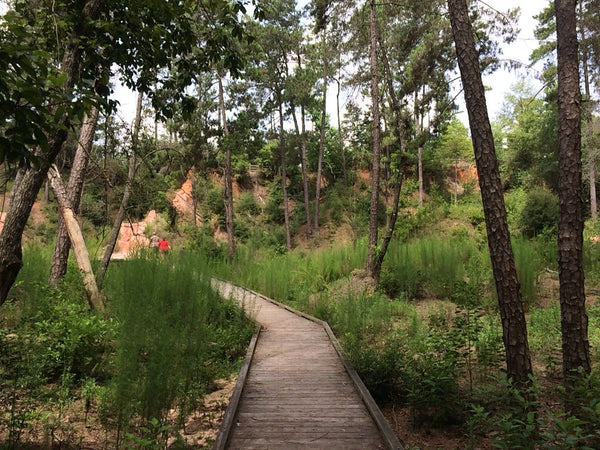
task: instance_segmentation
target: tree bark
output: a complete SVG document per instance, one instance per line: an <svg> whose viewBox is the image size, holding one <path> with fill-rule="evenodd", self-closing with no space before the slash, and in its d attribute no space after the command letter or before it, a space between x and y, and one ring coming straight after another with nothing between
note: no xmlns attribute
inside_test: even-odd
<svg viewBox="0 0 600 450"><path fill-rule="evenodd" d="M371 181L371 189L369 219L369 232L366 268L367 274L375 278L376 274L375 272L377 263L378 225L379 184L380 172L380 120L379 101L377 47L378 31L375 0L370 0L370 50L371 96L373 123L372 125L373 129Z"/></svg>
<svg viewBox="0 0 600 450"><path fill-rule="evenodd" d="M347 166L346 161L344 139L344 133L342 127L340 108L341 83L339 79L337 81L337 89L336 102L337 114L338 136L340 149L340 153L342 160L342 170L344 182L344 186L348 186Z"/></svg>
<svg viewBox="0 0 600 450"><path fill-rule="evenodd" d="M327 46L326 35L326 29L321 30L322 36L323 68L323 102L321 114L320 134L316 184L315 199L314 226L315 231L319 231L319 217L320 195L321 187L322 169L325 141L326 104L327 96L328 72L327 53L326 44Z"/></svg>
<svg viewBox="0 0 600 450"><path fill-rule="evenodd" d="M381 37L376 17L375 17L378 36L377 37L381 54L381 58L383 62L385 78L394 118L394 127L397 133L399 148L399 156L400 162L396 170L392 200L392 209L387 218L387 224L384 236L381 243L381 248L377 253L375 258L372 272L372 276L376 284L379 284L382 265L394 232L399 210L399 201L405 168L404 158L406 150L406 145L403 125L401 104L396 94L394 87L392 74L385 46Z"/></svg>
<svg viewBox="0 0 600 450"><path fill-rule="evenodd" d="M94 310L104 314L105 310L104 304L96 283L90 261L89 255L79 224L76 219L74 211L68 204L69 200L66 191L59 174L57 167L54 166L48 170L48 176L59 206L60 214L63 219L65 227L72 245L77 264L82 273L84 286L90 307Z"/></svg>
<svg viewBox="0 0 600 450"><path fill-rule="evenodd" d="M85 173L89 160L89 156L92 146L96 127L99 115L99 110L94 105L89 114L85 116L81 127L79 139L76 152L73 161L65 199L66 203L65 206L76 212L79 208L84 182ZM61 215L59 215L58 219L56 236L49 280L50 284L55 285L63 278L67 271L67 264L71 243L68 232Z"/></svg>
<svg viewBox="0 0 600 450"><path fill-rule="evenodd" d="M589 55L587 46L585 43L585 28L583 22L584 19L583 0L578 1L579 7L580 27L579 27L581 42L581 58L583 74L583 84L585 91L585 97L582 103L582 110L588 131L591 127L592 122L591 105L591 94L589 70ZM588 149L588 170L589 186L590 214L592 221L598 220L597 196L596 189L596 150L592 144Z"/></svg>
<svg viewBox="0 0 600 450"><path fill-rule="evenodd" d="M41 164L37 167L22 168L17 176L12 192L12 199L6 213L5 223L0 236L0 306L6 301L9 292L22 266L22 237L25 226L37 195L47 175L49 169L66 140L70 123L67 111L65 111L60 118L54 131L49 133L47 150L35 153ZM61 70L66 76L64 87L65 93L69 94L75 85L76 78L79 72L82 50L79 39L87 32L87 25L95 19L104 5L103 0L88 0L81 11L80 20L72 32L61 63Z"/></svg>
<svg viewBox="0 0 600 450"><path fill-rule="evenodd" d="M310 200L308 180L308 168L306 139L305 120L305 113L304 106L301 104L301 115L302 127L301 131L298 123L295 105L292 104L291 107L296 133L301 142L301 165L304 203L306 227L306 238L309 242L312 238L312 227L310 215Z"/></svg>
<svg viewBox="0 0 600 450"><path fill-rule="evenodd" d="M128 176L121 203L113 224L106 248L99 266L96 277L97 285L102 286L107 269L119 236L120 228L125 216L126 209L131 195L131 187L137 167L136 158L136 153L138 150L139 134L141 126L141 117L143 93L139 92L138 94L132 139L132 151L129 161Z"/></svg>
<svg viewBox="0 0 600 450"><path fill-rule="evenodd" d="M581 147L581 95L579 85L578 54L576 19L576 0L555 0L555 9L557 36L558 114L559 159L558 163L559 193L558 256L560 290L561 320L564 382L569 394L581 369L586 374L590 372L590 363L588 333L588 320L585 304L584 275L582 251L583 247L582 182Z"/></svg>
<svg viewBox="0 0 600 450"><path fill-rule="evenodd" d="M229 261L233 262L235 254L234 221L233 196L232 170L231 159L231 149L229 143L225 142L226 149L224 173L224 202L226 217L226 224L228 244L228 251ZM223 126L223 133L226 138L229 134L227 123L222 80L220 75L218 75L219 102L220 106Z"/></svg>
<svg viewBox="0 0 600 450"><path fill-rule="evenodd" d="M503 338L506 354L507 376L519 387L529 386L532 370L522 298L515 265L508 227L502 187L494 145L494 141L487 110L484 88L481 77L478 54L475 46L472 27L469 18L466 0L448 0L448 6L469 119L482 199L487 232L488 244L496 287L503 330Z"/></svg>
<svg viewBox="0 0 600 450"><path fill-rule="evenodd" d="M287 180L286 157L286 149L284 131L283 108L283 102L281 90L277 91L277 97L279 113L280 152L281 171L282 183L283 205L284 213L286 244L286 249L289 251L292 247L291 242L290 225L289 206L287 190Z"/></svg>

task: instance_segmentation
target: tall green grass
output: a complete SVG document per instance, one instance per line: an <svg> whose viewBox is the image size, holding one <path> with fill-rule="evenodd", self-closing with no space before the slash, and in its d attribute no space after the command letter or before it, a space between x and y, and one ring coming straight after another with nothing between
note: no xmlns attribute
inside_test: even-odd
<svg viewBox="0 0 600 450"><path fill-rule="evenodd" d="M470 277L469 265L471 260L479 255L480 251L475 243L468 240L436 237L429 236L406 242L395 241L391 244L382 269L382 288L393 297L402 296L409 299L430 297L449 298L452 294L457 283L468 281L481 283L480 277Z"/></svg>
<svg viewBox="0 0 600 450"><path fill-rule="evenodd" d="M297 251L281 254L245 246L238 249L236 256L236 261L233 267L221 267L217 270L219 275L237 282L279 301L300 307L307 306L310 295L325 290L330 283L350 275L354 269L364 267L366 255L365 245L356 244L348 246L335 246L331 248L315 250L309 252Z"/></svg>
<svg viewBox="0 0 600 450"><path fill-rule="evenodd" d="M183 418L204 394L210 391L214 379L228 374L233 366L243 357L252 329L243 312L227 301L222 300L212 289L205 261L195 255L188 254L182 258L172 257L166 259L153 257L121 262L117 270L112 271L107 281L107 291L111 297L110 308L111 314L119 324L115 360L115 375L111 383L112 393L109 408L116 409L120 427L127 426L138 417L148 424L151 419L165 422L169 411L175 407Z"/></svg>
<svg viewBox="0 0 600 450"><path fill-rule="evenodd" d="M214 386L216 379L228 376L238 370L254 327L243 311L230 301L220 299L210 286L211 266L203 256L189 252L181 258L174 255L164 258L151 255L134 260L110 263L104 290L109 317L105 318L89 311L78 270L71 260L67 277L56 288L47 286L51 249L34 247L25 250L25 263L10 299L0 313L0 405L12 405L7 411L0 411L0 428L8 430L10 444L18 447L23 431L35 421L50 430L71 425L63 421L62 412L79 396L98 407L110 446L146 443L153 446L164 446L169 436L177 439L185 417ZM57 417L37 413L40 405L60 412ZM178 412L178 421L174 422L168 411ZM48 390L49 383L55 388Z"/></svg>

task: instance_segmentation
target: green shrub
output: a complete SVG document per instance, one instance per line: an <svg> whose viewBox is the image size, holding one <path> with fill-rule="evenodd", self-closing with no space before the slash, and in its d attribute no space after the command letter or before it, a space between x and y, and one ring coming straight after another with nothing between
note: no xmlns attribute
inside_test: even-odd
<svg viewBox="0 0 600 450"><path fill-rule="evenodd" d="M268 221L277 224L283 224L285 221L283 206L283 195L281 189L277 188L271 193L267 202L264 210Z"/></svg>
<svg viewBox="0 0 600 450"><path fill-rule="evenodd" d="M261 211L261 209L257 203L255 198L252 192L243 192L237 202L235 206L236 211L240 214L258 215Z"/></svg>
<svg viewBox="0 0 600 450"><path fill-rule="evenodd" d="M532 237L541 233L545 230L555 230L557 226L558 214L558 199L556 195L547 189L543 188L536 188L529 192L525 205L521 213L520 222L524 235L528 237Z"/></svg>

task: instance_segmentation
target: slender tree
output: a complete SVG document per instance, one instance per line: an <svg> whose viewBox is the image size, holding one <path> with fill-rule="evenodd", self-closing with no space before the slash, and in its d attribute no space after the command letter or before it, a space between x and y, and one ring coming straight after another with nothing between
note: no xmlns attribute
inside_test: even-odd
<svg viewBox="0 0 600 450"><path fill-rule="evenodd" d="M579 85L578 49L576 9L577 0L555 0L555 9L557 40L558 105L559 175L558 267L559 271L563 362L563 371L567 392L571 393L580 371L584 374L590 373L590 362L588 333L588 320L585 305L583 258L582 172L581 157L581 95ZM576 408L576 399L572 399L567 403L571 409Z"/></svg>
<svg viewBox="0 0 600 450"><path fill-rule="evenodd" d="M96 274L96 280L99 286L103 285L104 278L118 239L121 225L125 217L126 211L132 191L132 185L137 168L137 152L139 152L139 137L141 126L143 92L138 93L136 112L132 135L132 145L129 163L127 180L119 208L112 227L108 242Z"/></svg>
<svg viewBox="0 0 600 450"><path fill-rule="evenodd" d="M372 153L371 176L371 189L369 219L369 235L367 253L366 271L368 275L374 278L377 276L376 269L377 265L378 223L379 189L380 167L380 119L379 96L378 55L377 49L379 33L375 0L369 0L370 46L371 101L372 121Z"/></svg>
<svg viewBox="0 0 600 450"><path fill-rule="evenodd" d="M233 183L232 180L232 164L231 159L232 153L230 143L226 141L229 134L227 122L222 79L218 74L218 88L219 102L221 114L225 148L224 185L223 193L226 217L226 225L228 245L228 253L230 262L234 260L235 250L234 225Z"/></svg>
<svg viewBox="0 0 600 450"><path fill-rule="evenodd" d="M320 126L319 149L317 163L317 170L315 194L314 228L318 233L319 227L319 211L321 191L321 184L323 160L325 142L326 120L327 87L328 83L328 63L326 22L324 22L321 31L322 40L321 41L321 47L323 67L323 73L322 77L323 81L322 92L322 101Z"/></svg>
<svg viewBox="0 0 600 450"><path fill-rule="evenodd" d="M80 133L75 155L73 159L72 167L66 192L66 202L65 206L70 208L76 212L78 211L84 184L84 178L90 155L94 138L95 131L99 116L99 108L93 107L90 112L85 116L81 126ZM69 252L71 246L67 230L61 215L59 215L58 219L54 250L52 260L49 280L51 284L55 285L63 278L67 271L67 263Z"/></svg>
<svg viewBox="0 0 600 450"><path fill-rule="evenodd" d="M466 0L448 0L448 7L468 113L485 217L489 249L503 329L503 338L506 354L507 376L518 386L523 387L529 385L532 368L527 336L527 331L521 293L517 275L507 222L507 218L497 160L495 154L494 141L488 115L478 53L476 48Z"/></svg>
<svg viewBox="0 0 600 450"><path fill-rule="evenodd" d="M291 242L289 205L287 186L287 167L286 156L287 150L286 146L284 125L283 106L283 96L280 90L276 94L277 99L279 122L280 159L281 167L281 179L283 198L283 204L285 228L286 246L287 250L291 250L292 245Z"/></svg>
<svg viewBox="0 0 600 450"><path fill-rule="evenodd" d="M310 92L313 79L311 70L307 67L303 67L303 57L302 50L299 45L296 54L297 70L292 79L289 87L293 100L290 101L290 105L296 133L300 141L301 151L300 153L301 161L302 183L306 226L306 237L307 241L312 240L312 227L310 211L310 194L308 178L308 163L307 142L306 119L306 107L312 99ZM297 117L296 108L296 102L299 102L300 110L300 125Z"/></svg>

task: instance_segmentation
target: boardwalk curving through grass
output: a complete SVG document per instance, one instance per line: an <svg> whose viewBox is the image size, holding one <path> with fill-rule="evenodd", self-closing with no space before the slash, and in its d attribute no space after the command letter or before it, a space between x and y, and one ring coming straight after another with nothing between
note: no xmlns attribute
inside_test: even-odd
<svg viewBox="0 0 600 450"><path fill-rule="evenodd" d="M214 285L223 296L235 298L261 326L260 334L252 343L214 448L243 449L370 449L401 448L399 442L361 381L342 355L336 339L326 323L294 311L259 294L231 284L215 280Z"/></svg>

